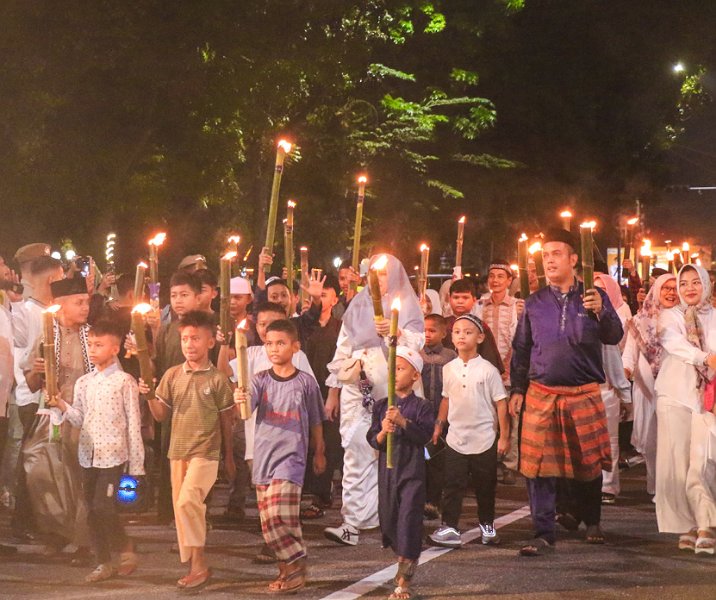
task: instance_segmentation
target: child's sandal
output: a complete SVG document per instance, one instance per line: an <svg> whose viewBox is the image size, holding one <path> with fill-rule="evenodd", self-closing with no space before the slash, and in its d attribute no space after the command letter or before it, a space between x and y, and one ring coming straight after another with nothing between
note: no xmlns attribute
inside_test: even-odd
<svg viewBox="0 0 716 600"><path fill-rule="evenodd" d="M412 594L409 589L410 588L405 588L400 586L396 586L395 590L392 592L388 598L388 600L410 600L413 598Z"/></svg>

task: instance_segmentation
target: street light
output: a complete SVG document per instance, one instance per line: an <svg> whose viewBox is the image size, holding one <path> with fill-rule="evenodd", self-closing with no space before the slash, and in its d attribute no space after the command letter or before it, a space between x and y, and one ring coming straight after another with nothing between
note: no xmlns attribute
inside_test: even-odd
<svg viewBox="0 0 716 600"><path fill-rule="evenodd" d="M341 257L337 256L333 259L333 264L336 269L340 268L341 263L342 265L342 261Z"/></svg>
<svg viewBox="0 0 716 600"><path fill-rule="evenodd" d="M675 74L679 74L684 72L685 70L685 65L680 61L673 65L672 69Z"/></svg>

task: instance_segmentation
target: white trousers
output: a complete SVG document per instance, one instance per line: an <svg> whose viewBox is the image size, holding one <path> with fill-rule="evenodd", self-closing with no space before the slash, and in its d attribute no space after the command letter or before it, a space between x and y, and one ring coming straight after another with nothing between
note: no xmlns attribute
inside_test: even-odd
<svg viewBox="0 0 716 600"><path fill-rule="evenodd" d="M341 511L344 522L360 530L374 528L379 526L378 508L378 453L367 443L366 436L370 426L369 416L366 410L366 416L357 420L348 428L342 428L342 443L344 450L344 457L342 487L342 507Z"/></svg>
<svg viewBox="0 0 716 600"><path fill-rule="evenodd" d="M620 400L618 396L612 388L605 385L601 385L600 390L606 413L607 425L610 441L612 464L612 472L602 471L603 478L602 492L618 496L620 492L619 451Z"/></svg>
<svg viewBox="0 0 716 600"><path fill-rule="evenodd" d="M656 510L659 532L683 534L694 528L703 529L716 526L716 500L705 480L708 470L709 427L713 425L713 415L696 413L684 406L665 404L660 397L657 403L658 437L657 444L656 495Z"/></svg>

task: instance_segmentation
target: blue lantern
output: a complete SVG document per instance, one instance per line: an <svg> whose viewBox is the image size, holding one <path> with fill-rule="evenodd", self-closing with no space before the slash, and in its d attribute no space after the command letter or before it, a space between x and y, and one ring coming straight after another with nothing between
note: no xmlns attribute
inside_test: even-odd
<svg viewBox="0 0 716 600"><path fill-rule="evenodd" d="M117 500L123 504L132 504L136 502L138 498L138 489L139 483L136 478L125 474L120 479L119 486L117 492Z"/></svg>

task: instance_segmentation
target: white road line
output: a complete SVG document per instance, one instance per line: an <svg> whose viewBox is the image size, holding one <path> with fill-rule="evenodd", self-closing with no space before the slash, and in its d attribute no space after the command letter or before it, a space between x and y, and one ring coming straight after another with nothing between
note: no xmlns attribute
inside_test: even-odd
<svg viewBox="0 0 716 600"><path fill-rule="evenodd" d="M325 596L320 600L355 600L371 592L396 575L398 564L394 564L379 571L343 589ZM529 506L524 506L512 512L497 518L494 523L496 529L506 526L523 518L530 514ZM419 564L423 564L435 559L455 549L453 548L445 548L431 547L421 553ZM463 544L469 543L482 535L479 526L461 534Z"/></svg>

